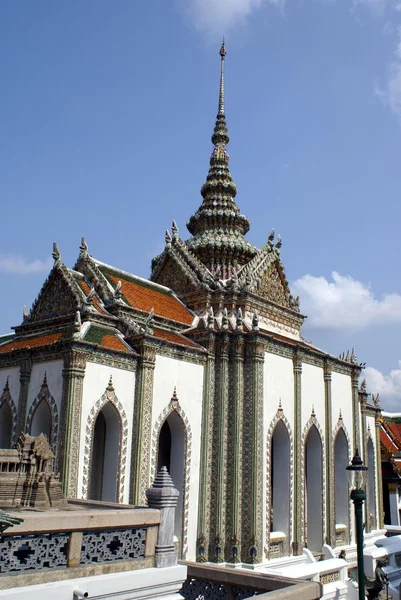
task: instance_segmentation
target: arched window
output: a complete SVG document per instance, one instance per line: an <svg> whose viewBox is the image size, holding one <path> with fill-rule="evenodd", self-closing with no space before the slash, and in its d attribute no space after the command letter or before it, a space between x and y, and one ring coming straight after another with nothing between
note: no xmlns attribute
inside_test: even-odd
<svg viewBox="0 0 401 600"><path fill-rule="evenodd" d="M119 415L115 407L111 402L107 402L99 413L96 419L93 432L92 451L90 475L90 488L89 495L90 499L111 502L118 502L118 494L119 459L121 435L121 423Z"/></svg>
<svg viewBox="0 0 401 600"><path fill-rule="evenodd" d="M52 437L52 418L50 408L46 400L42 399L36 408L32 417L32 421L30 429L30 435L36 437L41 433L45 434L51 443Z"/></svg>
<svg viewBox="0 0 401 600"><path fill-rule="evenodd" d="M290 440L287 428L281 419L275 427L272 437L271 450L271 482L271 502L270 509L271 531L282 532L286 535L287 545L289 541L290 529Z"/></svg>
<svg viewBox="0 0 401 600"><path fill-rule="evenodd" d="M322 442L319 432L315 425L312 425L308 433L305 443L305 516L306 520L305 525L305 539L307 547L312 551L321 552L323 541L323 483Z"/></svg>
<svg viewBox="0 0 401 600"><path fill-rule="evenodd" d="M376 528L376 500L375 477L376 470L375 467L375 456L373 443L371 438L369 437L367 445L368 457L368 490L369 494L368 517L368 522L369 530L372 530Z"/></svg>
<svg viewBox="0 0 401 600"><path fill-rule="evenodd" d="M348 483L345 470L348 465L349 452L347 439L343 428L340 428L336 436L334 446L335 480L335 504L336 526L336 533L339 541L338 545L342 545L348 543L349 535L349 494Z"/></svg>
<svg viewBox="0 0 401 600"><path fill-rule="evenodd" d="M6 449L10 448L11 442L12 433L13 425L13 418L11 410L9 405L7 401L4 401L0 408L0 449Z"/></svg>
<svg viewBox="0 0 401 600"><path fill-rule="evenodd" d="M176 537L182 545L182 527L183 513L185 460L186 442L186 434L184 424L180 416L176 411L172 411L165 420L160 430L158 442L157 464L159 470L162 466L166 466L174 483L175 486L179 492L179 497L175 515L175 528L174 533Z"/></svg>

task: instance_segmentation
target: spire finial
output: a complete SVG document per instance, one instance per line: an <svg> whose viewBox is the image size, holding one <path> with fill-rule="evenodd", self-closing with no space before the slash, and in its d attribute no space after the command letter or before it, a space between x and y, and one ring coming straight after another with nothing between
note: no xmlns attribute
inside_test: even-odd
<svg viewBox="0 0 401 600"><path fill-rule="evenodd" d="M224 38L223 36L223 41L220 49L221 63L220 89L219 96L219 102L218 115L225 115L224 90L224 62L226 54L226 50L225 45Z"/></svg>

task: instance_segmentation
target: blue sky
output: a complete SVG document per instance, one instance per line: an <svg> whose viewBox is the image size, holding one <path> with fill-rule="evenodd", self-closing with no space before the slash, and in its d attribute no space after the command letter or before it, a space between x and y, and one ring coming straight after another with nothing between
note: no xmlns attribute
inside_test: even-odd
<svg viewBox="0 0 401 600"><path fill-rule="evenodd" d="M2 83L0 119L0 190L1 206L0 268L2 279L0 330L5 333L21 322L23 305L31 305L51 267L52 242L57 241L65 264L72 266L78 254L80 239L84 234L93 256L147 278L152 257L163 249L165 228L175 219L185 239L185 222L199 206L211 148L210 138L217 109L220 41L226 35L226 111L230 137L231 170L238 189L238 205L251 220L250 241L261 247L273 226L283 237L282 255L293 290L301 295L301 308L308 316L303 335L335 355L355 345L359 360L368 362L367 379L386 409L401 410L401 282L400 273L401 173L401 4L395 0L179 0L59 1L4 0L0 4L0 71Z"/></svg>

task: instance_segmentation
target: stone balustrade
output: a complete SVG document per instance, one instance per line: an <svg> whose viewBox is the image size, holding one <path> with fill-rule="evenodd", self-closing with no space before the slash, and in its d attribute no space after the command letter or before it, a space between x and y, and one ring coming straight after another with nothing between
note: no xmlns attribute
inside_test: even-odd
<svg viewBox="0 0 401 600"><path fill-rule="evenodd" d="M228 568L182 561L180 564L187 565L187 579L180 591L185 600L196 600L201 597L211 600L243 600L255 596L272 600L286 599L307 600L314 600L322 597L323 587L319 582L308 582L285 577L261 574L251 570Z"/></svg>
<svg viewBox="0 0 401 600"><path fill-rule="evenodd" d="M52 511L41 511L37 510L10 512L11 516L23 516L24 521L4 532L0 540L0 589L62 580L151 567L155 566L155 551L160 523L160 511L149 508L136 508L126 505L69 499L65 508Z"/></svg>

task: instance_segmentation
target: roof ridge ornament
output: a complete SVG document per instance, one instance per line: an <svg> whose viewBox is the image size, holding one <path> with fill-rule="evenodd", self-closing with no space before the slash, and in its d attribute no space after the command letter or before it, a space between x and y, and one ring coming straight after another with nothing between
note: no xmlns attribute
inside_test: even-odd
<svg viewBox="0 0 401 600"><path fill-rule="evenodd" d="M55 264L60 262L61 260L61 254L59 250L58 246L56 242L53 242L53 247L52 256L55 262L53 263Z"/></svg>

